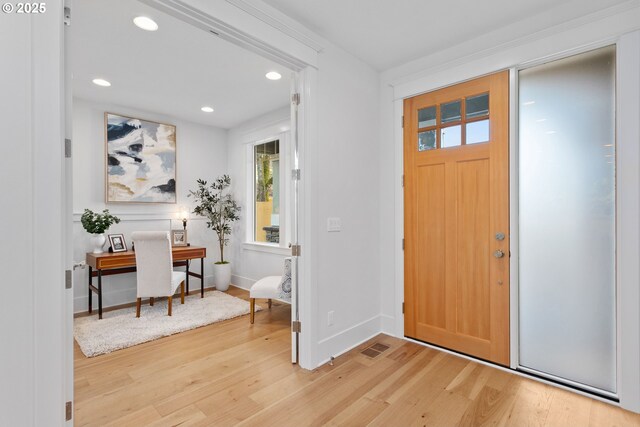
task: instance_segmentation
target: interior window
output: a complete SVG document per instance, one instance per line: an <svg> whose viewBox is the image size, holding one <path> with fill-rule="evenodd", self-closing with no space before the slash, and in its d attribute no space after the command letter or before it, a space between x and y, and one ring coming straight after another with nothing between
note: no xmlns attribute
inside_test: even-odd
<svg viewBox="0 0 640 427"><path fill-rule="evenodd" d="M279 140L268 141L254 146L254 181L255 185L254 196L254 241L259 242L279 244L280 239L280 158L279 151L280 145Z"/></svg>

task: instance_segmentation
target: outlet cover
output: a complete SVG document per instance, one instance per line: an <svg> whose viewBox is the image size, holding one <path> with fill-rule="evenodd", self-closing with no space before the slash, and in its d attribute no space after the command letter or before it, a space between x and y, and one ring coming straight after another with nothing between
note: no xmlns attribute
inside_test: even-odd
<svg viewBox="0 0 640 427"><path fill-rule="evenodd" d="M327 219L327 231L330 232L337 232L341 231L341 218L331 217Z"/></svg>

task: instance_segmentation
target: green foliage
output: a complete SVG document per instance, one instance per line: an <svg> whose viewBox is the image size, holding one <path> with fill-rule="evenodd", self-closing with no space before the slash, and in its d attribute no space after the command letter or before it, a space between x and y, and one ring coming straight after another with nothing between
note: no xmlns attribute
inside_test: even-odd
<svg viewBox="0 0 640 427"><path fill-rule="evenodd" d="M95 213L89 209L85 209L81 217L81 223L86 231L92 234L103 234L112 224L121 222L119 218L110 214L108 209L104 209L102 213Z"/></svg>
<svg viewBox="0 0 640 427"><path fill-rule="evenodd" d="M195 191L190 191L189 197L193 197L197 203L193 211L196 215L208 218L207 227L215 231L218 237L220 248L220 261L217 263L227 263L224 260L224 246L228 244L229 239L228 237L232 231L232 223L240 219L239 213L241 208L228 192L228 188L231 183L231 178L226 174L219 177L209 185L205 180L197 179L198 189Z"/></svg>
<svg viewBox="0 0 640 427"><path fill-rule="evenodd" d="M261 202L269 201L269 197L273 181L272 171L270 166L271 156L267 154L257 154L257 161L258 169L257 178L258 176L257 184L256 201Z"/></svg>

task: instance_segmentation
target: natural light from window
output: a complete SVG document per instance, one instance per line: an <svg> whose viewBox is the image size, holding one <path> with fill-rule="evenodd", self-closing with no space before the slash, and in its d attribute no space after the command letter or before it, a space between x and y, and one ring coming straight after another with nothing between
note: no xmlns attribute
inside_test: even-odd
<svg viewBox="0 0 640 427"><path fill-rule="evenodd" d="M279 139L254 145L254 180L255 184L254 195L254 241L275 244L279 244L280 240L280 144Z"/></svg>

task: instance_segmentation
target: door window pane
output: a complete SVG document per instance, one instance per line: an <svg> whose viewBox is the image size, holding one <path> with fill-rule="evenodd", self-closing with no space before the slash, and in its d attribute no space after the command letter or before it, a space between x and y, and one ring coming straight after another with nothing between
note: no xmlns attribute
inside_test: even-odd
<svg viewBox="0 0 640 427"><path fill-rule="evenodd" d="M434 149L436 148L436 130L429 130L431 131L421 132L418 135L418 151L422 151Z"/></svg>
<svg viewBox="0 0 640 427"><path fill-rule="evenodd" d="M452 147L461 145L461 125L453 126L441 129L441 147L444 148Z"/></svg>
<svg viewBox="0 0 640 427"><path fill-rule="evenodd" d="M441 104L441 119L442 123L448 123L458 121L460 121L461 117L461 101L457 100L459 101L450 102L450 103Z"/></svg>
<svg viewBox="0 0 640 427"><path fill-rule="evenodd" d="M275 243L279 243L279 204L280 200L279 193L279 141L276 140L254 146L255 195L254 208L254 241L258 242Z"/></svg>
<svg viewBox="0 0 640 427"><path fill-rule="evenodd" d="M466 124L466 144L472 144L485 142L489 142L489 119L483 120Z"/></svg>
<svg viewBox="0 0 640 427"><path fill-rule="evenodd" d="M418 128L423 128L437 125L436 124L436 106L425 108L418 110Z"/></svg>
<svg viewBox="0 0 640 427"><path fill-rule="evenodd" d="M613 161L615 142L615 47L608 47L519 71L519 96L522 101L519 110L519 364L542 374L548 374L610 392L616 392L616 365L615 198L615 171Z"/></svg>
<svg viewBox="0 0 640 427"><path fill-rule="evenodd" d="M485 116L489 114L489 94L484 94L470 97L465 100L465 114L467 119Z"/></svg>

